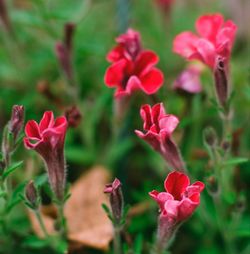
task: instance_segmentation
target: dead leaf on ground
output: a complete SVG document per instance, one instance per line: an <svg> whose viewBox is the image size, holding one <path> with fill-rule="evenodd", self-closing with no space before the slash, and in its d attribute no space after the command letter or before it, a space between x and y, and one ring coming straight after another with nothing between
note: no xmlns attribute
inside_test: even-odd
<svg viewBox="0 0 250 254"><path fill-rule="evenodd" d="M103 250L108 250L109 244L113 237L113 232L112 225L102 208L102 203L108 203L108 197L103 193L104 185L110 181L110 174L106 169L100 166L96 166L78 179L73 185L71 189L71 196L65 206L65 216L67 220L68 228L68 238L70 242L70 248L73 249L85 246ZM51 234L55 234L54 226L55 218L55 211L52 205L49 207L44 207L41 209L43 218L48 232ZM33 213L29 212L29 214L35 233L42 238L43 235L39 225Z"/></svg>

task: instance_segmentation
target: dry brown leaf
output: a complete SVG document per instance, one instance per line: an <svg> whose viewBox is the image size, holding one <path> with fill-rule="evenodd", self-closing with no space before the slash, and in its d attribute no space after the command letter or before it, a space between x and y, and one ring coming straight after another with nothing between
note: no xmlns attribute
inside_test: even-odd
<svg viewBox="0 0 250 254"><path fill-rule="evenodd" d="M109 244L113 237L113 232L112 225L102 208L102 203L108 203L107 196L103 193L104 185L110 181L110 174L106 169L100 166L98 166L93 168L77 180L73 185L71 189L71 196L65 206L65 216L67 220L68 230L68 238L70 241L70 248L73 248L86 246L107 251ZM50 206L41 210L47 230L50 234L56 233L53 227L55 219L53 208ZM36 234L42 237L43 235L38 223L33 214L29 213L34 230Z"/></svg>

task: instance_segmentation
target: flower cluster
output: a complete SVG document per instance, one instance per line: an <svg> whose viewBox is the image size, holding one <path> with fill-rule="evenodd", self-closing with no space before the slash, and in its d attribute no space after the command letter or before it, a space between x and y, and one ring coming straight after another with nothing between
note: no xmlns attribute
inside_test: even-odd
<svg viewBox="0 0 250 254"><path fill-rule="evenodd" d="M109 87L116 87L115 97L121 97L127 95L131 95L132 92L136 90L141 90L147 94L152 94L156 92L162 85L164 80L163 73L158 69L155 66L159 60L158 56L152 51L142 49L141 42L140 34L132 29L128 29L127 33L120 35L116 40L118 45L109 52L107 56L107 61L111 62L111 66L107 70L105 74L105 84Z"/></svg>

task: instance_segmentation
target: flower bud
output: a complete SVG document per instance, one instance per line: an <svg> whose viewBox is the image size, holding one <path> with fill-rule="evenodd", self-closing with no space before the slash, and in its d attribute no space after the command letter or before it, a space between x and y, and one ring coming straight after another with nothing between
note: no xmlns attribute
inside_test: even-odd
<svg viewBox="0 0 250 254"><path fill-rule="evenodd" d="M208 127L204 129L203 133L203 137L205 144L209 146L210 147L215 147L218 143L218 139L216 131L212 127Z"/></svg>
<svg viewBox="0 0 250 254"><path fill-rule="evenodd" d="M65 110L65 116L68 122L68 126L74 128L78 127L82 119L82 117L81 113L77 107L75 106L73 106Z"/></svg>
<svg viewBox="0 0 250 254"><path fill-rule="evenodd" d="M22 129L24 122L24 106L14 105L12 109L12 114L11 119L9 123L9 132L13 134L14 142L15 142L19 134Z"/></svg>
<svg viewBox="0 0 250 254"><path fill-rule="evenodd" d="M107 184L105 189L104 192L105 193L109 193L110 195L110 203L114 221L115 219L115 223L119 224L120 223L122 218L124 205L123 196L121 188L121 183L116 177L112 184Z"/></svg>
<svg viewBox="0 0 250 254"><path fill-rule="evenodd" d="M66 23L64 27L64 43L69 52L71 52L72 48L73 37L75 29L75 24L71 23Z"/></svg>
<svg viewBox="0 0 250 254"><path fill-rule="evenodd" d="M26 185L25 192L25 196L30 206L30 208L37 209L39 205L39 201L38 192L35 186L33 181L32 180Z"/></svg>
<svg viewBox="0 0 250 254"><path fill-rule="evenodd" d="M229 91L228 81L227 68L227 64L225 58L223 58L219 56L216 60L214 72L215 86L217 97L219 104L225 108L228 99Z"/></svg>
<svg viewBox="0 0 250 254"><path fill-rule="evenodd" d="M63 43L59 42L58 42L55 47L55 52L57 56L58 60L59 63L61 67L67 78L67 79L72 80L73 73L72 72L71 58L69 52L67 48Z"/></svg>

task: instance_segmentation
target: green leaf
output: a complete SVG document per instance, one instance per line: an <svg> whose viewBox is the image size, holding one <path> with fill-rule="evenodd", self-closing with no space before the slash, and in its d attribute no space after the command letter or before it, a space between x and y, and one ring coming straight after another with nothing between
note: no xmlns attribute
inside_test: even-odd
<svg viewBox="0 0 250 254"><path fill-rule="evenodd" d="M24 182L20 184L16 187L11 196L7 206L7 212L10 212L16 205L22 201L21 195L23 194L25 187L27 183L28 182Z"/></svg>
<svg viewBox="0 0 250 254"><path fill-rule="evenodd" d="M19 161L19 162L13 164L4 171L3 176L3 180L7 178L7 176L11 174L12 173L23 164L23 161Z"/></svg>
<svg viewBox="0 0 250 254"><path fill-rule="evenodd" d="M23 246L26 247L30 247L36 249L40 249L45 247L48 246L48 242L46 240L38 238L37 236L33 235L32 236L28 236L23 242Z"/></svg>
<svg viewBox="0 0 250 254"><path fill-rule="evenodd" d="M247 158L242 158L238 157L236 158L232 158L228 160L223 163L225 167L226 166L231 166L240 164L248 162L249 159Z"/></svg>
<svg viewBox="0 0 250 254"><path fill-rule="evenodd" d="M139 234L136 238L134 242L134 254L141 254L142 252L143 242L143 238L142 234Z"/></svg>

